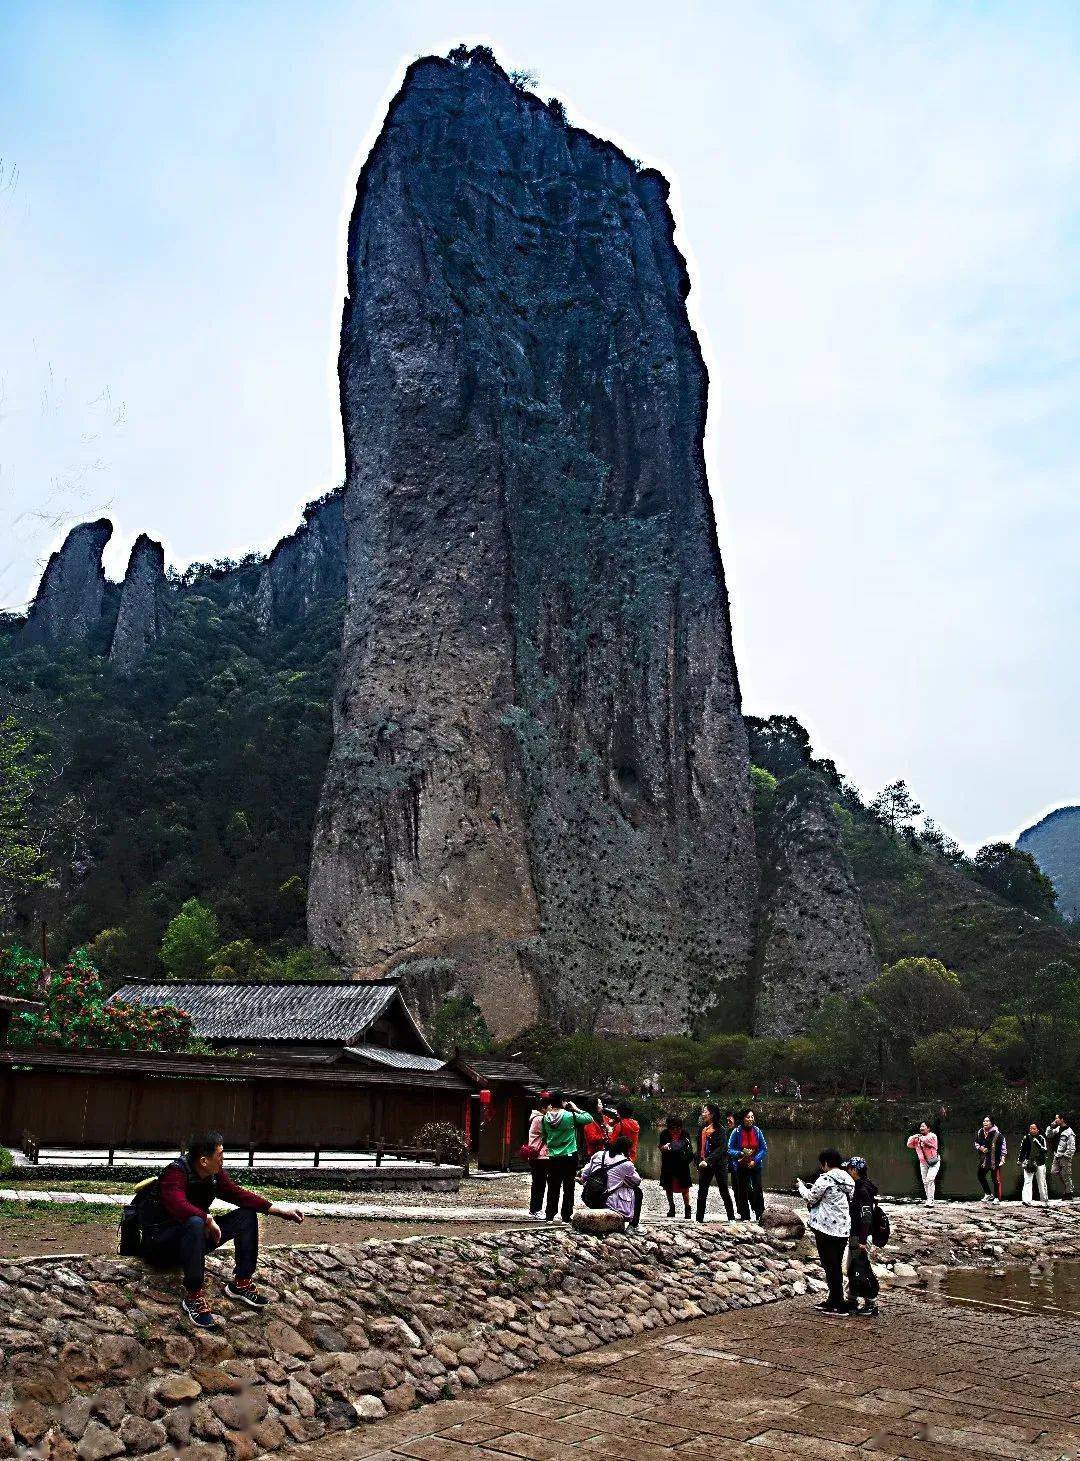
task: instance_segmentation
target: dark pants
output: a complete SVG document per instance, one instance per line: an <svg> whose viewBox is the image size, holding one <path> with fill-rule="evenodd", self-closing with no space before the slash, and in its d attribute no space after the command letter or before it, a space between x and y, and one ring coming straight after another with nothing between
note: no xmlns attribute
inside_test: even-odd
<svg viewBox="0 0 1080 1461"><path fill-rule="evenodd" d="M547 1159L532 1161L531 1166L531 1185L529 1209L531 1213L537 1214L543 1211L545 1194L547 1188L549 1163Z"/></svg>
<svg viewBox="0 0 1080 1461"><path fill-rule="evenodd" d="M698 1179L696 1217L698 1221L704 1221L710 1185L715 1182L725 1207L728 1219L735 1217L726 1169L716 1173L703 1164L698 1171Z"/></svg>
<svg viewBox="0 0 1080 1461"><path fill-rule="evenodd" d="M192 1217L183 1222L170 1223L159 1228L143 1240L142 1257L152 1265L163 1268L182 1267L185 1287L191 1294L203 1288L205 1255L216 1248L206 1231L202 1217ZM220 1246L233 1240L235 1249L235 1269L237 1280L251 1279L257 1265L259 1237L257 1212L249 1208L236 1208L215 1218L222 1235Z"/></svg>
<svg viewBox="0 0 1080 1461"><path fill-rule="evenodd" d="M553 1219L560 1208L560 1193L561 1195L561 1215L565 1221L569 1221L573 1212L575 1197L575 1184L577 1172L577 1160L575 1155L549 1158L546 1215L548 1219Z"/></svg>
<svg viewBox="0 0 1080 1461"><path fill-rule="evenodd" d="M751 1206L758 1219L763 1214L765 1205L763 1196L760 1166L754 1165L749 1167L735 1166L735 1198L740 1217L745 1221L749 1220Z"/></svg>
<svg viewBox="0 0 1080 1461"><path fill-rule="evenodd" d="M846 1308L843 1267L848 1241L846 1236L827 1236L815 1231L814 1235L820 1259L828 1287L828 1300L830 1304L839 1308Z"/></svg>
<svg viewBox="0 0 1080 1461"><path fill-rule="evenodd" d="M977 1173L980 1184L987 1195L1001 1199L1002 1193L1001 1171L1000 1167L988 1170L980 1166Z"/></svg>
<svg viewBox="0 0 1080 1461"><path fill-rule="evenodd" d="M630 1226L636 1227L639 1223L643 1204L643 1190L640 1186L634 1189L633 1200L633 1215Z"/></svg>

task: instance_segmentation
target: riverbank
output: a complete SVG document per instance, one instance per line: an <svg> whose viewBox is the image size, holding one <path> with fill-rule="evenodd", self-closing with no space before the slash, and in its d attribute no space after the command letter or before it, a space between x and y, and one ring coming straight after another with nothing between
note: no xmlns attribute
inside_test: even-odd
<svg viewBox="0 0 1080 1461"><path fill-rule="evenodd" d="M267 1250L260 1272L276 1303L265 1315L226 1305L229 1327L217 1335L185 1330L178 1321L175 1280L131 1260L87 1258L0 1263L0 1298L5 1314L0 1390L12 1402L0 1415L0 1455L18 1443L93 1461L127 1452L165 1461L172 1448L198 1442L207 1461L244 1461L255 1450L275 1450L463 1394L612 1343L722 1313L815 1294L823 1287L810 1240L792 1238L784 1201L771 1200L779 1230L753 1224L653 1222L639 1234L597 1238L554 1227L510 1227L496 1235L454 1236ZM934 1209L893 1206L894 1238L879 1269L885 1295L930 1284L949 1265L983 1266L1034 1260L1040 1254L1080 1255L1080 1204L1041 1210L944 1204ZM211 1259L211 1292L219 1296L227 1268Z"/></svg>

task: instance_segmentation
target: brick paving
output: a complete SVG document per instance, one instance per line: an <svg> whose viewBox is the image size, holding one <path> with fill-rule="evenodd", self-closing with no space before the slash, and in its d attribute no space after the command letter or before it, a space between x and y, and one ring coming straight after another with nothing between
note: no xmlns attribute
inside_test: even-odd
<svg viewBox="0 0 1080 1461"><path fill-rule="evenodd" d="M294 1450L289 1461L463 1461L513 1457L539 1461L576 1457L639 1458L668 1453L711 1461L764 1461L768 1458L894 1457L922 1461L973 1461L974 1457L1065 1458L1080 1456L1080 1322L1044 1315L1015 1315L950 1305L928 1296L893 1294L877 1320L818 1318L804 1300L739 1311L623 1341L495 1384L466 1398L441 1402Z"/></svg>

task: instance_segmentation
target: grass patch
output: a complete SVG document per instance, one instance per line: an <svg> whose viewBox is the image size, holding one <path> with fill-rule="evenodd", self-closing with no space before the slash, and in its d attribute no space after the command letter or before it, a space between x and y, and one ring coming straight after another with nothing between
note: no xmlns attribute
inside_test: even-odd
<svg viewBox="0 0 1080 1461"><path fill-rule="evenodd" d="M63 1222L72 1227L88 1226L107 1223L115 1226L119 1221L119 1208L104 1204L60 1203L34 1201L28 1202L6 1199L0 1201L0 1221L11 1221L29 1224L46 1220Z"/></svg>

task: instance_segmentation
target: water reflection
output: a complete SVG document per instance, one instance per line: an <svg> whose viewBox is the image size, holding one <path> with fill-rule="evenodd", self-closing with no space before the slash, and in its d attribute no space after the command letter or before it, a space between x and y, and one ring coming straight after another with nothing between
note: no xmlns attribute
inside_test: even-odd
<svg viewBox="0 0 1080 1461"><path fill-rule="evenodd" d="M1063 1316L1080 1317L1080 1261L1064 1260L1026 1268L1010 1268L994 1271L953 1269L941 1280L940 1293L952 1302L984 1309L1025 1314L1041 1312Z"/></svg>
<svg viewBox="0 0 1080 1461"><path fill-rule="evenodd" d="M766 1130L769 1151L765 1169L766 1190L791 1192L797 1175L811 1179L818 1171L817 1153L825 1147L835 1147L845 1155L857 1154L865 1157L880 1192L886 1196L924 1198L917 1164L905 1145L907 1133L895 1131L854 1132L847 1130L825 1128L813 1130ZM942 1134L942 1168L937 1187L937 1196L948 1199L981 1197L981 1191L975 1173L975 1155L972 1149L973 1134L960 1129ZM642 1131L638 1163L645 1176L659 1177L659 1160L656 1131ZM1006 1197L1018 1195L1019 1178L1015 1194L1009 1185L1016 1173L1015 1161L1006 1168Z"/></svg>

